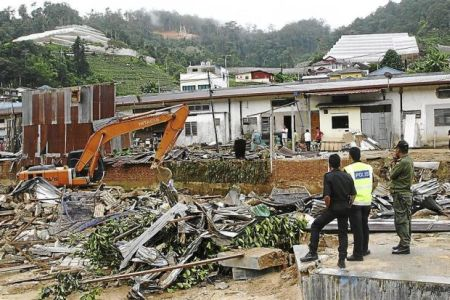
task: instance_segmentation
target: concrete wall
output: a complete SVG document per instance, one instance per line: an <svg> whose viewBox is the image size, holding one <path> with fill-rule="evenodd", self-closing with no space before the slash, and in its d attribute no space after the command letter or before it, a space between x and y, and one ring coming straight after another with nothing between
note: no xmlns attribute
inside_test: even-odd
<svg viewBox="0 0 450 300"><path fill-rule="evenodd" d="M314 274L302 277L301 287L303 300L320 300L335 299L358 300L362 299L371 300L388 300L411 299L417 300L424 299L447 300L450 295L450 281L448 277L422 276L418 273L411 276L400 274L377 272L370 273L341 271L333 269L320 269Z"/></svg>
<svg viewBox="0 0 450 300"><path fill-rule="evenodd" d="M321 129L324 133L323 141L341 141L343 134L347 131L361 131L361 116L359 107L348 107L346 108L331 108L324 110L320 110L320 117ZM347 129L332 129L332 118L337 116L348 116L349 126ZM326 110L329 113L324 114Z"/></svg>

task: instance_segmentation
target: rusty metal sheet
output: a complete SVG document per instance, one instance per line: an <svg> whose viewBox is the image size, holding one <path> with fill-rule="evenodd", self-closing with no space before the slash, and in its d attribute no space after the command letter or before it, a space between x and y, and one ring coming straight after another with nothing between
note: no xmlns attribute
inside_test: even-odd
<svg viewBox="0 0 450 300"><path fill-rule="evenodd" d="M100 118L100 87L99 85L95 85L94 87L93 85L93 120L99 120Z"/></svg>
<svg viewBox="0 0 450 300"><path fill-rule="evenodd" d="M45 125L40 125L40 134L38 138L39 139L39 143L40 149L37 150L39 150L39 154L44 155L42 154L47 154L47 150L48 134L48 125L43 124Z"/></svg>
<svg viewBox="0 0 450 300"><path fill-rule="evenodd" d="M49 131L48 133L50 138L48 140L48 153L60 153L61 155L65 154L65 129L66 125L64 124L55 124L49 126Z"/></svg>
<svg viewBox="0 0 450 300"><path fill-rule="evenodd" d="M114 89L114 85L102 85L101 88L101 97L100 99L101 103L100 119L112 117L115 115L115 100Z"/></svg>
<svg viewBox="0 0 450 300"><path fill-rule="evenodd" d="M42 108L44 117L43 124L51 124L52 122L52 93L45 93L43 98L44 104Z"/></svg>
<svg viewBox="0 0 450 300"><path fill-rule="evenodd" d="M38 102L39 100L38 124L45 124L45 107L44 94L39 94L39 97Z"/></svg>
<svg viewBox="0 0 450 300"><path fill-rule="evenodd" d="M70 109L71 123L73 124L77 124L78 122L78 107L76 106L72 106Z"/></svg>
<svg viewBox="0 0 450 300"><path fill-rule="evenodd" d="M23 152L28 155L28 158L33 159L35 156L37 144L38 132L38 125L28 125L30 126L25 126L23 132Z"/></svg>
<svg viewBox="0 0 450 300"><path fill-rule="evenodd" d="M39 94L33 94L32 97L32 118L31 125L35 125L39 124L39 111L40 113L39 106Z"/></svg>
<svg viewBox="0 0 450 300"><path fill-rule="evenodd" d="M92 128L92 124L73 124L67 126L67 145L66 151L69 152L75 150L85 149L84 148L90 136L93 132Z"/></svg>
<svg viewBox="0 0 450 300"><path fill-rule="evenodd" d="M65 112L64 114L65 109L64 96L64 92L58 92L57 95L57 124L65 124Z"/></svg>
<svg viewBox="0 0 450 300"><path fill-rule="evenodd" d="M130 148L130 134L125 134L121 136L121 144L123 149L128 148Z"/></svg>

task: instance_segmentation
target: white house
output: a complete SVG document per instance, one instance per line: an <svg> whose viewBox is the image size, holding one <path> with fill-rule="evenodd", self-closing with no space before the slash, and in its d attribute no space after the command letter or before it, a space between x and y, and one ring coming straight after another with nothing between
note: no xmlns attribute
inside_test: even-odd
<svg viewBox="0 0 450 300"><path fill-rule="evenodd" d="M214 122L217 129L219 142L226 143L257 130L263 133L263 138L269 139L270 118L273 109L274 131L279 132L285 125L289 130L290 137L293 124L295 130L301 134L307 129L311 129L314 135L316 127L320 127L324 134L323 141L342 141L344 133L350 131L359 131L376 140L384 147L391 147L404 136L415 147L424 146L445 145L449 142L447 134L450 127L450 74L427 73L410 75L405 74L395 75L391 78L379 76L333 81L256 86L215 90L212 97L216 119L213 121L211 105L208 91L197 91L189 93L168 93L152 96L142 96L139 101L132 97L116 97L116 107L121 110L148 109L180 103L187 103L191 111L187 121L185 130L178 139L178 144L184 145L203 142L207 143L214 142Z"/></svg>
<svg viewBox="0 0 450 300"><path fill-rule="evenodd" d="M213 89L224 88L228 87L228 72L225 68L213 65L209 62L203 62L199 65L191 66L187 67L187 73L180 74L180 90L183 91L208 90L209 86L208 75L208 72L211 83L211 88Z"/></svg>

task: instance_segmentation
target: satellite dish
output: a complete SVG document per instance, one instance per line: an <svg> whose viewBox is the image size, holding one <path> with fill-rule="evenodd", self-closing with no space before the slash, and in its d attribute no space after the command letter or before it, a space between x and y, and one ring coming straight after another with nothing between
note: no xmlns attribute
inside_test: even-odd
<svg viewBox="0 0 450 300"><path fill-rule="evenodd" d="M391 79L392 79L393 75L393 74L389 72L385 72L384 75L386 78Z"/></svg>

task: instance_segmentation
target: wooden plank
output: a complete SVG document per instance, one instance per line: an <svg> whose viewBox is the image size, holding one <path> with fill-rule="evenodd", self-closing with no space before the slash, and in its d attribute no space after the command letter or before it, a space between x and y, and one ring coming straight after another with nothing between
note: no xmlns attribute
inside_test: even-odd
<svg viewBox="0 0 450 300"><path fill-rule="evenodd" d="M164 272L182 268L182 269L189 268L195 266L208 264L220 261L242 257L245 255L242 253L232 255L228 256L209 259L184 264L165 267L159 268L143 271L131 273L112 276L108 276L97 278L82 281L83 284L86 284L107 281L111 281L115 280L131 278L132 277L139 276L147 274Z"/></svg>
<svg viewBox="0 0 450 300"><path fill-rule="evenodd" d="M0 268L0 273L4 273L8 272L17 271L34 268L38 267L37 266L33 264L22 264L20 265L8 267Z"/></svg>

